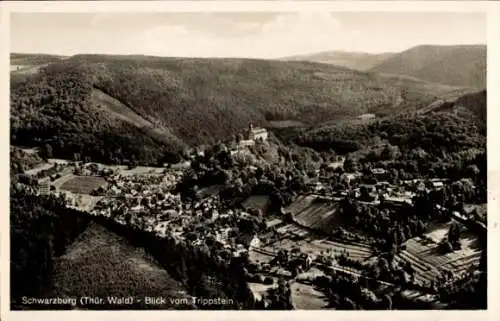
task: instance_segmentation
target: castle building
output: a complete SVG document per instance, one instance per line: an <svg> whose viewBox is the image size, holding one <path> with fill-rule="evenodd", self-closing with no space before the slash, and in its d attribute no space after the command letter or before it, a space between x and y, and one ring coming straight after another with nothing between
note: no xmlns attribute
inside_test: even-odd
<svg viewBox="0 0 500 321"><path fill-rule="evenodd" d="M250 140L255 140L253 141L260 139L264 141L265 139L266 141L268 137L268 133L266 129L262 128L254 128L252 124L250 124L249 127L247 134L247 139Z"/></svg>

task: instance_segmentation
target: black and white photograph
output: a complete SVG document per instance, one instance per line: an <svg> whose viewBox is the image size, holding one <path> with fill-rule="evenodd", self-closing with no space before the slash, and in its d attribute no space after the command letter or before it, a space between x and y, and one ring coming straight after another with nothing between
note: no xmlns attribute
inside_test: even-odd
<svg viewBox="0 0 500 321"><path fill-rule="evenodd" d="M487 77L487 11L363 11L357 10L261 11L218 11L215 5L209 11L155 11L9 12L9 128L10 178L7 238L10 257L2 258L9 267L9 309L13 311L70 310L488 310Z"/></svg>

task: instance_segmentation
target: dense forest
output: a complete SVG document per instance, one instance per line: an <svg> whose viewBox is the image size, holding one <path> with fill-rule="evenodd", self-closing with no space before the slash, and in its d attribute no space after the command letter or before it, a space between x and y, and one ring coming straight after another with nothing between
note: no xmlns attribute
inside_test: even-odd
<svg viewBox="0 0 500 321"><path fill-rule="evenodd" d="M23 296L42 296L51 285L51 278L54 261L56 257L64 253L67 247L87 226L88 220L82 217L78 211L66 208L63 200L54 196L39 197L29 192L14 180L11 184L10 199L10 226L11 248L10 269L11 307L14 309L20 305Z"/></svg>
<svg viewBox="0 0 500 321"><path fill-rule="evenodd" d="M391 179L398 178L407 179L434 176L456 179L470 176L470 171L478 171L480 167L482 175L486 174L486 160L484 156L486 151L486 124L485 120L486 102L486 93L482 92L464 96L453 102L440 104L432 110L428 110L423 113L409 113L392 117L386 117L361 123L347 122L305 130L290 131L279 136L290 142L322 152L341 154L349 154L347 158L347 170L364 169L369 177L369 168L378 167L388 169ZM393 175L394 171L400 173L402 169L407 175Z"/></svg>
<svg viewBox="0 0 500 321"><path fill-rule="evenodd" d="M45 156L78 159L90 158L95 161L156 163L177 160L184 145L214 143L238 133L250 123L265 126L271 121L296 120L312 125L334 120L349 118L368 112L390 113L424 107L441 96L457 96L469 90L439 85L430 85L424 82L407 78L388 78L335 66L304 62L288 62L236 59L189 59L129 56L78 55L49 64L37 73L21 77L11 76L11 139L13 144L41 147ZM159 139L145 125L123 120L131 115L120 114L119 110L112 111L98 98L108 94L107 101L122 104L145 122L163 129L167 137Z"/></svg>
<svg viewBox="0 0 500 321"><path fill-rule="evenodd" d="M302 132L295 140L297 144L310 147L319 150L333 149L338 153L354 152L362 148L378 143L380 144L382 140L387 141L403 150L408 150L420 148L431 154L436 155L446 152L450 153L469 148L484 148L486 140L486 122L449 111L437 111L424 114L408 114L395 117L388 117L363 123L355 123L347 122L337 125L325 126ZM473 108L478 114L478 118L483 119L486 106L485 95L476 95L462 98L462 100L471 100L475 98ZM456 105L462 106L461 101Z"/></svg>
<svg viewBox="0 0 500 321"><path fill-rule="evenodd" d="M25 152L18 148L11 146L10 149L10 174L20 174L27 170L31 169L42 163L43 159L36 153L29 153Z"/></svg>
<svg viewBox="0 0 500 321"><path fill-rule="evenodd" d="M171 147L160 144L144 134L141 130L107 114L91 104L91 96L92 84L89 72L84 66L69 63L64 65L52 64L31 78L12 83L11 102L11 143L15 145L40 146L43 157L57 157L75 160L82 160L89 158L94 161L120 163L128 161L140 160L145 163L155 163L162 162L176 150Z"/></svg>

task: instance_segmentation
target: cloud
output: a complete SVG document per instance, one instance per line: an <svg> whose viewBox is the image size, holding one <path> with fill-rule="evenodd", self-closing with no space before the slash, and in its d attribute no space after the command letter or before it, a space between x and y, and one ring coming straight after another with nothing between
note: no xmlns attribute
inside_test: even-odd
<svg viewBox="0 0 500 321"><path fill-rule="evenodd" d="M147 54L165 56L237 57L274 58L330 50L362 51L371 52L399 51L420 44L486 43L486 20L484 15L458 14L403 13L311 12L302 11L293 13L261 12L214 12L170 13L163 12L137 13L18 13L11 15L11 49L20 52L38 52L61 54L92 53L127 54Z"/></svg>
<svg viewBox="0 0 500 321"><path fill-rule="evenodd" d="M340 22L331 13L309 12L277 14L274 19L261 23L253 21L240 21L219 16L215 18L207 16L202 19L205 28L200 28L201 24L193 24L160 25L145 32L141 41L141 47L151 54L179 56L199 56L203 57L218 56L273 58L299 53L304 53L345 47L346 43L353 42L357 35L350 31L344 29Z"/></svg>

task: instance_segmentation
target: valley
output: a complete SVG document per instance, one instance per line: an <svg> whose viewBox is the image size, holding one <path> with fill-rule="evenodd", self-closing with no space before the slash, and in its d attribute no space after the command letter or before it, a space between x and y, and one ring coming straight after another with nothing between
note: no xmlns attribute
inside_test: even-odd
<svg viewBox="0 0 500 321"><path fill-rule="evenodd" d="M12 283L18 286L11 294L13 308L23 309L19 299L28 294L68 297L134 297L134 305L76 305L77 309L150 309L142 300L148 296L165 296L185 303L196 297L213 302L181 305L172 302L154 306L160 309L246 309L269 310L308 309L365 310L458 308L481 309L486 305L487 168L486 163L486 92L480 71L440 74L438 68L442 63L464 63L461 57L451 62L449 57L465 50L470 61L482 56L480 47L437 48L416 47L400 53L374 55L339 52L274 60L229 58L173 58L146 56L81 55L67 57L11 54L11 185ZM31 286L19 287L26 277Z"/></svg>

